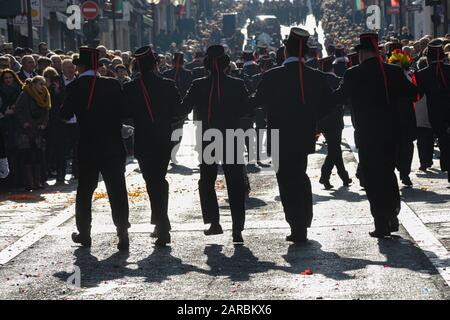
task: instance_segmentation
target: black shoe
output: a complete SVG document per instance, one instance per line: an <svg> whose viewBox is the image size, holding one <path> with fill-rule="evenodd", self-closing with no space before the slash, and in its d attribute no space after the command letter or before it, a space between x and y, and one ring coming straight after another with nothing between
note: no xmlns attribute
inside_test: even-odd
<svg viewBox="0 0 450 320"><path fill-rule="evenodd" d="M158 237L159 238L155 241L155 245L159 247L164 247L171 242L171 238L170 233L167 232Z"/></svg>
<svg viewBox="0 0 450 320"><path fill-rule="evenodd" d="M403 184L408 187L414 186L413 185L413 184L409 176L406 176L401 179Z"/></svg>
<svg viewBox="0 0 450 320"><path fill-rule="evenodd" d="M84 247L88 248L91 247L92 243L91 237L87 235L82 235L79 233L75 233L74 231L71 236L73 242L76 243L80 244Z"/></svg>
<svg viewBox="0 0 450 320"><path fill-rule="evenodd" d="M290 235L286 237L286 241L296 243L305 243L308 241L307 236L307 229L305 229L300 232L292 232L291 235Z"/></svg>
<svg viewBox="0 0 450 320"><path fill-rule="evenodd" d="M118 250L122 251L126 251L129 250L129 239L128 232L124 232L119 234L118 233L119 241L117 245Z"/></svg>
<svg viewBox="0 0 450 320"><path fill-rule="evenodd" d="M233 232L233 242L236 243L243 243L244 241L242 235L242 233L240 232Z"/></svg>
<svg viewBox="0 0 450 320"><path fill-rule="evenodd" d="M423 165L422 164L419 168L420 171L427 173L427 168L428 170L427 166Z"/></svg>
<svg viewBox="0 0 450 320"><path fill-rule="evenodd" d="M322 178L320 178L319 183L323 184L325 189L326 190L330 190L334 188L335 187L331 185L328 179Z"/></svg>
<svg viewBox="0 0 450 320"><path fill-rule="evenodd" d="M389 230L377 230L377 229L375 230L369 233L369 234L371 237L378 238L383 238L390 237L391 235Z"/></svg>
<svg viewBox="0 0 450 320"><path fill-rule="evenodd" d="M220 224L211 224L210 228L209 229L204 231L204 233L206 236L215 235L223 234L223 232L222 228Z"/></svg>
<svg viewBox="0 0 450 320"><path fill-rule="evenodd" d="M348 187L352 184L353 180L349 178L345 179L343 179L343 185L344 187Z"/></svg>

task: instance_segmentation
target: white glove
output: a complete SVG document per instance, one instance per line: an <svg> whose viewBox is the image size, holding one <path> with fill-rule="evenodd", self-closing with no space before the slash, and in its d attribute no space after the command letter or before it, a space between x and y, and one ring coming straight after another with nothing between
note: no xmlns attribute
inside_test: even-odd
<svg viewBox="0 0 450 320"><path fill-rule="evenodd" d="M9 175L9 167L7 158L4 158L0 159L0 178L4 179L5 178Z"/></svg>
<svg viewBox="0 0 450 320"><path fill-rule="evenodd" d="M122 137L123 139L127 139L133 135L134 133L134 127L126 125L122 125Z"/></svg>

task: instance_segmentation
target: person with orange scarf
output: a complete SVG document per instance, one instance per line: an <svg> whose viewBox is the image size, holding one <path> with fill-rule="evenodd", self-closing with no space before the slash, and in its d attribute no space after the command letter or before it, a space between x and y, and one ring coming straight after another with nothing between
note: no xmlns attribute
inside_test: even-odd
<svg viewBox="0 0 450 320"><path fill-rule="evenodd" d="M15 113L19 124L18 135L18 147L21 154L25 190L30 191L43 188L43 184L41 170L43 166L45 145L44 131L47 126L51 104L50 94L46 86L46 79L40 76L35 76L34 78L26 80L21 93L16 103Z"/></svg>

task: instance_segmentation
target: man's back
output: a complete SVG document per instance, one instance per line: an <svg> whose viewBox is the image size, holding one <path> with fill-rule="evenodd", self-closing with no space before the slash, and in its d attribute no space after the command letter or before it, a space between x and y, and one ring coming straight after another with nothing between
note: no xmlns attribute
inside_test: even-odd
<svg viewBox="0 0 450 320"><path fill-rule="evenodd" d="M121 119L124 114L124 108L123 93L119 83L116 79L101 77L97 77L90 107L88 110L88 103L91 84L93 80L93 76L83 76L71 83L66 88L66 95L64 103L61 110L61 114L64 119L70 119L75 114L80 127L79 158L100 159L126 155L121 135Z"/></svg>

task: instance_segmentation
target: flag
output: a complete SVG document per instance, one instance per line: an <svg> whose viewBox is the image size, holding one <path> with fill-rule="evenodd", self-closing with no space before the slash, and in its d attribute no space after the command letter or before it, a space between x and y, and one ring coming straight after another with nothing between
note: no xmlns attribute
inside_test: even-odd
<svg viewBox="0 0 450 320"><path fill-rule="evenodd" d="M400 5L400 0L391 0L391 7L399 7Z"/></svg>
<svg viewBox="0 0 450 320"><path fill-rule="evenodd" d="M361 10L365 9L365 5L364 0L356 0L356 4L357 10Z"/></svg>

